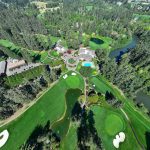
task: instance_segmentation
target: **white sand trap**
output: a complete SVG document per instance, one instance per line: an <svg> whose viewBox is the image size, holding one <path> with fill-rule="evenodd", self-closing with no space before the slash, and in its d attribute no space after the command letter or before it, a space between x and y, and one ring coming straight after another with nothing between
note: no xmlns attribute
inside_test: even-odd
<svg viewBox="0 0 150 150"><path fill-rule="evenodd" d="M76 76L76 73L73 72L71 75Z"/></svg>
<svg viewBox="0 0 150 150"><path fill-rule="evenodd" d="M115 148L119 148L119 143L118 139L114 139L113 142L113 144Z"/></svg>
<svg viewBox="0 0 150 150"><path fill-rule="evenodd" d="M120 141L120 142L124 142L125 138L125 134L122 132L119 133Z"/></svg>
<svg viewBox="0 0 150 150"><path fill-rule="evenodd" d="M65 79L69 76L66 74L62 77Z"/></svg>
<svg viewBox="0 0 150 150"><path fill-rule="evenodd" d="M9 135L9 134L7 130L4 130L4 131L0 133L0 149L3 145L4 146L8 139Z"/></svg>
<svg viewBox="0 0 150 150"><path fill-rule="evenodd" d="M113 140L113 144L115 148L119 148L119 146L120 142L124 142L125 138L125 136L124 132L120 132L117 136L116 134L116 138Z"/></svg>

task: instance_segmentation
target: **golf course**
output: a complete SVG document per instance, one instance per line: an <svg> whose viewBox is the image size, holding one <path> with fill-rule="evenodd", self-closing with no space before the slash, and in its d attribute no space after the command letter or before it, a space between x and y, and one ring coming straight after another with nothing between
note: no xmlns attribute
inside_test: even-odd
<svg viewBox="0 0 150 150"><path fill-rule="evenodd" d="M134 146L135 148L135 145L140 148L139 146L142 145L142 147L146 147L147 142L146 139L145 135L147 131L150 131L150 122L148 118L144 117L143 116L142 112L137 110L131 101L132 100L127 99L121 91L116 87L110 83L104 78L101 76L96 76L98 77L93 77L90 79L91 83L95 85L95 90L102 93L106 93L106 91L108 91L114 94L118 100L123 102L124 104L122 110L120 109L115 109L109 108L108 110L97 106L95 106L92 108L95 113L95 117L98 118L94 120L99 123L96 123L99 133L104 141L104 144L106 141L106 147L111 145L112 145L111 149L113 149L113 147L112 143L108 145L108 143L113 140L107 140L113 135L114 135L120 131L120 129L125 130L126 136L127 136L127 140L123 143L127 146L123 146L119 147L122 149L126 149L126 148L130 149ZM111 110L114 112L117 112L118 114L117 116L112 113L109 115L106 114ZM106 120L103 118L100 119L100 115L102 117L107 117ZM118 123L122 121L120 120L124 121L122 123ZM108 134L108 135L107 139L105 136ZM120 119L117 117L120 116ZM129 141L132 140L132 143ZM105 131L104 133L101 131ZM103 122L99 122L102 121L103 119ZM125 114L123 112L124 110ZM101 130L104 129L106 130ZM135 132L134 134L132 133ZM110 149L109 147L107 148Z"/></svg>
<svg viewBox="0 0 150 150"><path fill-rule="evenodd" d="M82 92L84 88L84 81L81 75L72 76L70 71L67 73L68 77L66 79L60 78L58 82L51 88L41 97L37 101L35 104L19 117L15 120L4 126L0 128L0 132L6 129L9 131L10 135L6 145L1 150L10 149L17 150L27 139L30 135L36 126L41 125L45 125L49 119L53 130L63 139L61 145L62 149L71 149L68 143L72 141L73 145L76 146L77 142L77 136L76 134L77 126L71 123L70 116L71 118L71 112L75 103ZM95 126L97 130L99 135L102 139L104 145L106 149L114 149L112 141L116 134L120 132L126 132L126 139L124 143L120 145L120 150L130 149L134 146L141 148L140 147L141 142L143 146L146 147L146 143L145 132L150 130L150 123L148 119L143 117L140 111L137 111L131 102L125 97L121 91L114 86L101 76L90 77L90 84L95 84L95 90L104 94L108 91L113 93L119 101L123 101L124 105L122 109L126 114L123 113L121 109L115 109L111 107L107 106L102 107L97 105L92 105L89 109L93 111L94 115L95 122ZM127 120L126 115L128 116L130 120ZM132 128L130 127L132 122ZM14 140L18 138L20 140ZM133 132L134 129L136 133Z"/></svg>
<svg viewBox="0 0 150 150"><path fill-rule="evenodd" d="M41 125L45 125L49 119L51 124L58 121L65 113L66 109L66 93L68 89L79 89L83 90L84 88L84 82L81 76L80 75L72 76L70 71L68 74L69 78L65 80L62 78L60 78L58 83L48 90L48 92L43 96L29 109L22 115L18 118L5 126L0 128L0 132L4 130L5 129L7 129L10 135L6 145L0 149L4 150L8 149L8 150L12 149L13 150L18 150L21 145L26 141L36 126ZM79 96L80 92L77 90L77 91L76 95Z"/></svg>
<svg viewBox="0 0 150 150"><path fill-rule="evenodd" d="M0 132L6 129L9 131L10 135L6 145L1 150L10 149L17 150L27 139L30 135L36 126L41 125L45 125L49 119L52 127L57 134L59 134L62 139L62 149L71 149L68 143L72 141L72 142L75 147L77 143L77 136L76 134L77 126L76 126L70 122L71 112L75 103L82 92L84 88L84 81L81 75L77 74L76 76L72 76L71 72L67 73L68 76L65 80L61 77L57 83L51 88L41 97L37 101L34 105L23 114L15 120L8 124L0 128ZM90 84L95 84L95 90L104 94L108 91L113 93L117 98L119 100L124 102L123 110L129 118L130 122L129 121L124 114L121 109L115 109L111 107L107 106L107 107L103 106L103 107L96 105L92 105L89 109L93 111L94 115L95 122L95 126L97 130L99 135L102 139L104 146L108 149L114 149L112 141L116 134L122 131L126 133L126 139L124 143L120 145L120 150L125 150L126 148L130 149L136 145L140 150L140 145L136 138L140 141L145 148L146 146L145 132L150 130L150 123L148 119L143 117L139 110L138 112L131 102L127 99L125 97L121 92L121 91L114 86L101 76L90 77ZM136 132L136 136L133 132L134 128ZM132 123L133 130L131 127L130 123ZM20 140L14 140L18 138Z"/></svg>

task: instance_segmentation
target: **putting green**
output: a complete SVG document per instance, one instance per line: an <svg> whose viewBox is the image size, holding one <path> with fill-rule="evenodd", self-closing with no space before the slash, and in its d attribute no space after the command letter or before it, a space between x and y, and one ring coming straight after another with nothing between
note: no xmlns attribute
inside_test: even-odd
<svg viewBox="0 0 150 150"><path fill-rule="evenodd" d="M80 84L80 81L78 77L76 76L69 76L66 80L67 85L70 87L76 88L75 87Z"/></svg>
<svg viewBox="0 0 150 150"><path fill-rule="evenodd" d="M112 114L108 116L107 117L105 120L105 129L108 134L113 136L117 134L119 132L123 130L124 130L124 123L122 119L117 115L113 114Z"/></svg>

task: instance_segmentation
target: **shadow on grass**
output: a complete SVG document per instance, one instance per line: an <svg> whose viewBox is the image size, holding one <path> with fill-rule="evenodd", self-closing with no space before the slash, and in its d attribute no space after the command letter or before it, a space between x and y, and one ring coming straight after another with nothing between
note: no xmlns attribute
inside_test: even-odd
<svg viewBox="0 0 150 150"><path fill-rule="evenodd" d="M50 127L50 121L48 121L45 126L38 125L31 134L28 139L20 148L20 150L30 150L28 149L37 150L44 150L45 148L49 149L53 149L58 150L60 145L60 138L56 135L58 134L54 133Z"/></svg>
<svg viewBox="0 0 150 150"><path fill-rule="evenodd" d="M150 150L150 132L146 132L145 137L146 135L146 139L147 149L145 150Z"/></svg>

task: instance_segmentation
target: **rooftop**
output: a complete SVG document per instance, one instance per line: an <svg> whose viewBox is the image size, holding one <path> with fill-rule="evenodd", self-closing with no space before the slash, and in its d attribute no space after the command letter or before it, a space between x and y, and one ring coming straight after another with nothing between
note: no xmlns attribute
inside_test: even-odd
<svg viewBox="0 0 150 150"><path fill-rule="evenodd" d="M6 70L6 61L1 61L0 64L0 75L4 74Z"/></svg>
<svg viewBox="0 0 150 150"><path fill-rule="evenodd" d="M9 70L17 68L26 64L27 63L23 60L12 59L8 59L7 62L7 64L8 62L7 67Z"/></svg>

